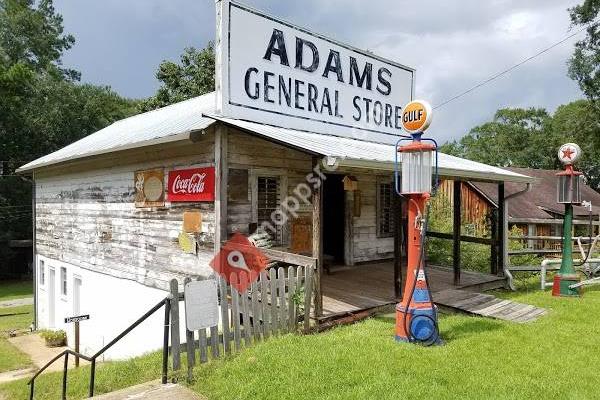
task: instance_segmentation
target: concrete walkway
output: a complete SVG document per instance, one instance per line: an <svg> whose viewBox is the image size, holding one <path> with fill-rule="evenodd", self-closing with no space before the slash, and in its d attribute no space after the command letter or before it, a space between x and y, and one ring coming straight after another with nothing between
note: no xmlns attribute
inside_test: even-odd
<svg viewBox="0 0 600 400"><path fill-rule="evenodd" d="M94 399L103 400L132 400L136 399L153 400L205 400L206 398L201 396L187 388L178 384L169 384L163 385L157 380L134 386L128 388L98 396L94 396Z"/></svg>
<svg viewBox="0 0 600 400"><path fill-rule="evenodd" d="M16 380L32 376L38 370L44 366L47 362L67 348L68 347L58 347L54 348L46 347L45 342L39 335L34 333L6 339L12 344L30 357L35 367L20 370L8 371L0 374L0 383ZM56 371L62 371L63 363L62 359L56 361L45 370L44 373ZM74 358L70 355L68 369L74 368L75 364ZM80 366L88 364L87 361L80 359Z"/></svg>
<svg viewBox="0 0 600 400"><path fill-rule="evenodd" d="M8 300L0 301L0 308L19 307L17 306L33 305L33 297L27 297L25 298L14 299Z"/></svg>

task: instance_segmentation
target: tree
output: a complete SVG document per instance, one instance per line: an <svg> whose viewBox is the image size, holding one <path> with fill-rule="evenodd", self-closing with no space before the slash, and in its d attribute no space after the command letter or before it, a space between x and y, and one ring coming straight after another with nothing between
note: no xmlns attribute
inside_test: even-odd
<svg viewBox="0 0 600 400"><path fill-rule="evenodd" d="M545 109L512 109L498 109L492 121L476 127L458 141L451 142L442 146L442 152L489 164L504 167L516 166L538 168L552 168L556 165L553 157L557 139L552 136L551 117Z"/></svg>
<svg viewBox="0 0 600 400"><path fill-rule="evenodd" d="M155 95L141 102L139 106L139 111L147 111L162 107L207 93L214 91L215 56L213 43L209 42L207 46L202 50L198 50L193 47L186 48L180 58L180 65L170 61L163 61L159 66L156 76L162 84Z"/></svg>
<svg viewBox="0 0 600 400"><path fill-rule="evenodd" d="M600 131L600 126L595 109L588 100L579 100L559 107L554 114L550 116L544 109L502 109L497 112L493 120L476 127L458 141L454 141L443 145L441 151L445 153L501 167L522 167L548 169L562 169L557 157L558 148L565 142L577 142L583 150L582 158L576 168L582 171L588 184L596 190L600 190Z"/></svg>
<svg viewBox="0 0 600 400"><path fill-rule="evenodd" d="M569 62L569 77L577 82L585 96L597 107L597 101L600 97L600 38L599 23L595 22L600 11L600 0L586 0L581 4L569 9L571 21L574 26L587 26L585 38L576 43L574 52Z"/></svg>
<svg viewBox="0 0 600 400"><path fill-rule="evenodd" d="M63 67L61 59L63 52L71 48L75 41L74 36L63 34L62 16L56 14L51 0L0 0L0 243L12 238L20 239L31 237L31 223L26 222L31 216L31 182L14 175L14 169L26 162L56 150L134 112L136 103L121 97L107 87L77 84L79 72ZM0 266L11 265L11 253L0 244Z"/></svg>

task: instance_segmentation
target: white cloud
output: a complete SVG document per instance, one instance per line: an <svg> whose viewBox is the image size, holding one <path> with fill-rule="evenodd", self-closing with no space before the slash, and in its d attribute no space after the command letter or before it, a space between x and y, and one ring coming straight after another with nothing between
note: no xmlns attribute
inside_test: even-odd
<svg viewBox="0 0 600 400"><path fill-rule="evenodd" d="M437 104L528 57L566 36L569 32L568 9L578 1L543 0L423 0L416 2L389 0L358 0L302 1L244 0L252 6L340 40L364 48L417 69L417 95ZM95 83L108 84L123 94L134 97L149 96L158 86L153 74L162 59L176 59L186 45L202 46L214 37L214 2L193 0L152 1L142 0L92 2L56 0L56 8L64 14L66 30L75 34L79 44L65 56L65 64L81 69L84 79ZM567 77L566 62L572 53L574 38L491 83L437 110L430 133L442 141L463 135L475 125L490 119L499 107L545 107L552 111L558 105L581 97L576 84Z"/></svg>

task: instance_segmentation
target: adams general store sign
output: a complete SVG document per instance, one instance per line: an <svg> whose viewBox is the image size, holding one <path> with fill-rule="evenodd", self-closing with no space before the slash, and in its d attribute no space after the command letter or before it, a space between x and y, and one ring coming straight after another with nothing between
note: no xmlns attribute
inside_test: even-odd
<svg viewBox="0 0 600 400"><path fill-rule="evenodd" d="M350 136L357 135L351 128L357 128L377 133L397 135L402 133L401 122L402 106L413 98L414 70L269 16L232 1L222 0L217 2L217 111L226 116L296 129Z"/></svg>

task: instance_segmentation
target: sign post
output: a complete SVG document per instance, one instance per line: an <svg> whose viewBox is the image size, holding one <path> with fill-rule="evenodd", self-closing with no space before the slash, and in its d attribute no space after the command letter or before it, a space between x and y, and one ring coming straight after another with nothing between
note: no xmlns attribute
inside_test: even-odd
<svg viewBox="0 0 600 400"><path fill-rule="evenodd" d="M75 352L79 354L80 342L80 325L79 327L80 321L90 320L90 317L88 313L87 315L83 315L64 318L64 323L74 323L75 333ZM75 357L75 366L79 368L79 357L77 354Z"/></svg>

